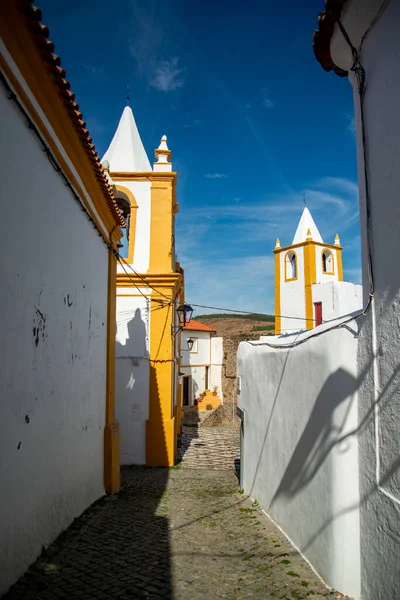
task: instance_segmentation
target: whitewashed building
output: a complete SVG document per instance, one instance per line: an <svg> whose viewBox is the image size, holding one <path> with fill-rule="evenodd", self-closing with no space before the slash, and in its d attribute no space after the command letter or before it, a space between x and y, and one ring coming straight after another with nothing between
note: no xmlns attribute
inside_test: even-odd
<svg viewBox="0 0 400 600"><path fill-rule="evenodd" d="M180 374L182 378L182 406L193 406L203 392L216 392L216 396L212 399L209 393L205 402L211 402L215 407L223 401L221 374L223 365L223 338L216 336L216 329L192 319L183 329L181 336L181 355Z"/></svg>
<svg viewBox="0 0 400 600"><path fill-rule="evenodd" d="M151 166L143 145L131 108L126 105L110 145L101 161L116 191L116 200L127 224L123 230L117 276L116 392L116 417L124 425L121 429L121 464L146 464L150 466L173 466L175 462L180 417L178 368L179 352L179 321L176 310L183 297L183 272L175 257L175 216L178 211L176 196L177 174L172 170L171 155L164 135L155 153L157 161Z"/></svg>
<svg viewBox="0 0 400 600"><path fill-rule="evenodd" d="M394 600L399 598L400 582L400 413L400 337L399 332L400 302L400 270L396 267L400 249L400 221L399 200L400 178L400 121L399 114L400 92L400 38L399 34L400 0L349 0L345 3L327 0L324 14L319 17L319 30L315 33L314 50L317 58L325 70L332 70L340 76L347 76L353 89L357 148L363 271L364 306L370 308L361 323L357 354L358 420L358 438L360 457L360 475L359 480L360 510L361 596L366 600Z"/></svg>
<svg viewBox="0 0 400 600"><path fill-rule="evenodd" d="M343 281L342 248L337 234L333 246L324 242L309 211L305 207L291 245L282 248L278 239L275 250L276 330L280 335L272 337L262 336L259 342L243 342L239 345L237 365L238 380L237 403L242 412L241 485L274 519L328 584L339 591L354 596L359 594L360 563L359 540L358 448L356 438L349 438L345 445L339 442L357 427L356 382L357 325L322 333L327 329L338 326L350 319L352 314L361 312L362 287Z"/></svg>
<svg viewBox="0 0 400 600"><path fill-rule="evenodd" d="M282 247L278 238L275 249L275 333L279 334L306 329L310 329L323 323L361 308L362 302L362 286L343 281L342 248L338 234L336 235L333 246L324 242L307 206L303 211L291 245Z"/></svg>
<svg viewBox="0 0 400 600"><path fill-rule="evenodd" d="M400 95L399 66L400 44L400 1L327 0L314 39L314 52L324 69L349 78L354 93L363 271L363 302L361 310L310 330L240 345L238 355L238 403L242 410L242 486L282 528L329 586L344 594L365 600L398 600L400 585L400 393L400 338L399 334L400 272L395 266L400 250L400 217L398 197L400 186L400 120L398 114Z"/></svg>
<svg viewBox="0 0 400 600"><path fill-rule="evenodd" d="M119 432L113 409L114 387L114 362L115 315L116 261L114 256L123 223L75 99L45 27L40 24L41 14L30 2L0 2L0 112L1 116L0 159L2 217L0 221L0 256L2 279L0 299L1 370L0 437L0 595L5 592L52 541L93 502L107 491L113 493L119 490Z"/></svg>

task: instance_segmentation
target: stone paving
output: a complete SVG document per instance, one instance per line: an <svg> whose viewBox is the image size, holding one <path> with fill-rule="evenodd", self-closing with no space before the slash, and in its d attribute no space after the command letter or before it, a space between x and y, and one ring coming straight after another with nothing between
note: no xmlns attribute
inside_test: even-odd
<svg viewBox="0 0 400 600"><path fill-rule="evenodd" d="M240 455L240 432L239 427L218 427L210 428L182 426L182 443L178 453L178 460L182 460L182 468L231 470L238 466Z"/></svg>
<svg viewBox="0 0 400 600"><path fill-rule="evenodd" d="M234 600L260 599L289 600L332 600L338 596L327 589L274 525L249 498L240 493L230 458L231 469L190 469L184 460L173 469L133 467L123 469L123 488L116 496L103 498L90 507L42 556L2 600L55 600L59 599L106 600L158 599L191 600L225 599Z"/></svg>

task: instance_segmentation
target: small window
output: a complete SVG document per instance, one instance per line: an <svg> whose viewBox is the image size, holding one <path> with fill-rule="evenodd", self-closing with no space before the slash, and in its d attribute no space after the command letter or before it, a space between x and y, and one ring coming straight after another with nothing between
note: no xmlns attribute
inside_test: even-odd
<svg viewBox="0 0 400 600"><path fill-rule="evenodd" d="M324 250L322 254L322 261L323 273L328 274L333 274L333 256L331 251L329 250Z"/></svg>
<svg viewBox="0 0 400 600"><path fill-rule="evenodd" d="M126 224L126 227L121 227L123 235L120 241L121 246L119 249L119 253L122 258L128 258L129 244L129 239L130 217L130 207L129 202L122 198L117 198L116 202L124 220Z"/></svg>
<svg viewBox="0 0 400 600"><path fill-rule="evenodd" d="M285 259L286 265L285 264L286 271L286 280L297 279L297 257L295 253L296 252L288 252L286 255L286 261Z"/></svg>

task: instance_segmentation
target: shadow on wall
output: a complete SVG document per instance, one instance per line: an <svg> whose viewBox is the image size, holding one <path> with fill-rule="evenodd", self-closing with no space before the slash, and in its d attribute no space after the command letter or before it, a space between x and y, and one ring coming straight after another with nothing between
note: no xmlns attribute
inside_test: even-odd
<svg viewBox="0 0 400 600"><path fill-rule="evenodd" d="M142 318L141 312L140 308L136 308L134 317L127 323L128 336L124 345L119 342L116 342L116 354L117 358L129 356L128 357L148 358L149 354L147 349L146 340L147 333L146 329L146 325Z"/></svg>
<svg viewBox="0 0 400 600"><path fill-rule="evenodd" d="M375 401L363 415L354 428L350 430L346 427L346 421L353 404L358 399L356 394L367 379L372 376L373 362L374 358L371 353L364 368L357 378L345 370L341 368L328 377L316 399L309 418L302 432L275 493L267 510L280 498L293 498L310 483L333 450L354 436L359 435L374 426L377 409L381 415L391 411L391 406L398 393L397 378L400 372L400 364L396 364L390 377L382 388ZM363 492L357 504L352 504L338 511L323 523L302 548L304 553L335 520L365 504L372 495L380 488L398 476L400 465L400 457L396 456L384 470L381 465L380 479ZM285 357L264 435L250 491L251 495L260 472L263 455L267 442L276 407L279 400L282 382L285 376L290 350ZM342 412L334 414L342 404ZM343 404L347 398L351 398L350 402Z"/></svg>
<svg viewBox="0 0 400 600"><path fill-rule="evenodd" d="M328 377L315 402L309 419L302 433L271 503L271 506L279 496L293 497L311 481L335 445L341 441L350 434L342 435L352 404L357 401L356 394L358 387L356 378L340 367L335 373ZM341 423L334 422L333 414L340 404L350 397L353 397L341 417Z"/></svg>
<svg viewBox="0 0 400 600"><path fill-rule="evenodd" d="M116 392L115 407L116 417L120 424L121 432L121 464L146 464L145 435L145 424L148 417L149 408L148 404L150 371L149 354L146 341L147 333L146 324L142 318L141 308L136 308L134 312L130 310L118 312L118 330L124 332L125 324L125 342L116 341Z"/></svg>

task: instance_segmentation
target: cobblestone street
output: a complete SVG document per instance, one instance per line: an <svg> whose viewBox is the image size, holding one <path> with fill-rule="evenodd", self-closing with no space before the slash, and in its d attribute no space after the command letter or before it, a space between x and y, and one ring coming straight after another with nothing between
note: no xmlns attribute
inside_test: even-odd
<svg viewBox="0 0 400 600"><path fill-rule="evenodd" d="M239 427L214 427L210 428L204 427L192 427L182 426L182 444L179 450L178 456L182 463L183 468L230 470L238 466L240 455L240 440Z"/></svg>
<svg viewBox="0 0 400 600"><path fill-rule="evenodd" d="M82 515L46 552L4 598L4 600L58 599L105 600L160 599L209 600L222 598L234 600L255 598L297 600L302 599L319 600L336 598L324 586L278 530L252 501L239 492L233 465L236 449L231 456L231 468L195 469L188 468L190 461L184 459L174 469L129 467L123 470L123 488L118 495L101 499ZM223 431L204 434L199 431L199 440L223 438ZM188 445L188 432L184 432L184 444ZM236 435L230 431L224 433L229 438Z"/></svg>

